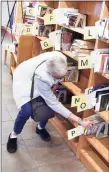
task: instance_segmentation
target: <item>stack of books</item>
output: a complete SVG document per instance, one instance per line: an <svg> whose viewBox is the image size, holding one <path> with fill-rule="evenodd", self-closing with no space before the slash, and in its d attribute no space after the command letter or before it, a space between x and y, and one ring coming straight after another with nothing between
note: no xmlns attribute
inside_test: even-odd
<svg viewBox="0 0 109 172"><path fill-rule="evenodd" d="M94 86L90 88L88 88L85 90L85 94L88 95L88 98L92 106L92 109L94 106L96 112L97 111L109 111L109 85L100 85L98 86Z"/></svg>
<svg viewBox="0 0 109 172"><path fill-rule="evenodd" d="M41 4L36 4L35 6L36 16L43 17L47 14L51 14L54 9L54 8Z"/></svg>
<svg viewBox="0 0 109 172"><path fill-rule="evenodd" d="M47 37L49 37L49 33L53 32L55 28L54 29L54 25L49 25L45 26L43 22L36 22L33 24L32 35L42 36Z"/></svg>
<svg viewBox="0 0 109 172"><path fill-rule="evenodd" d="M98 49L92 52L91 51L92 62L93 60L92 64L93 69L94 67L94 72L104 73L105 74L109 74L109 49Z"/></svg>
<svg viewBox="0 0 109 172"><path fill-rule="evenodd" d="M90 41L85 41L77 39L76 38L73 42L71 47L70 50L72 53L73 57L78 59L78 57L85 57L89 55L90 55L91 51L94 50L94 43Z"/></svg>

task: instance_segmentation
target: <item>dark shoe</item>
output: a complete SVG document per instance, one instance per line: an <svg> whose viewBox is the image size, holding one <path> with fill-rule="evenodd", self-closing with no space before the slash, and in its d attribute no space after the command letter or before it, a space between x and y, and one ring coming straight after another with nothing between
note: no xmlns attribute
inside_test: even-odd
<svg viewBox="0 0 109 172"><path fill-rule="evenodd" d="M39 130L37 126L36 128L36 133L40 135L41 139L47 142L51 140L49 139L51 139L49 133L45 130L47 129L43 129Z"/></svg>
<svg viewBox="0 0 109 172"><path fill-rule="evenodd" d="M17 150L17 138L10 138L10 134L11 135L10 133L7 144L7 151L10 153L15 153Z"/></svg>

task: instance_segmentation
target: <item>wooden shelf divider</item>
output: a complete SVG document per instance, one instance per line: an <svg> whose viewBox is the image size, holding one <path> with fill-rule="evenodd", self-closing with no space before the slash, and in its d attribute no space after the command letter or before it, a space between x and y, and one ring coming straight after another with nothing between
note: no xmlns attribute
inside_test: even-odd
<svg viewBox="0 0 109 172"><path fill-rule="evenodd" d="M68 140L67 134L67 130L65 126L64 125L64 121L62 124L62 121L58 118L56 116L52 119L50 119L50 121L55 128L61 136L69 146L75 154L76 154L78 143L77 141L73 140Z"/></svg>
<svg viewBox="0 0 109 172"><path fill-rule="evenodd" d="M109 123L109 112L108 111L106 112L107 111L103 111L101 112L97 112L97 114L99 114L105 121Z"/></svg>
<svg viewBox="0 0 109 172"><path fill-rule="evenodd" d="M62 82L61 84L64 86L75 95L79 95L83 93L82 92L81 88L78 87L78 86L71 82Z"/></svg>
<svg viewBox="0 0 109 172"><path fill-rule="evenodd" d="M80 158L81 160L87 168L89 172L108 172L109 171L108 167L101 159L91 148L86 148L88 149L82 149L81 152Z"/></svg>
<svg viewBox="0 0 109 172"><path fill-rule="evenodd" d="M107 137L108 138L98 139L96 137L92 136L86 136L87 139L90 144L102 155L105 160L109 163L109 138Z"/></svg>

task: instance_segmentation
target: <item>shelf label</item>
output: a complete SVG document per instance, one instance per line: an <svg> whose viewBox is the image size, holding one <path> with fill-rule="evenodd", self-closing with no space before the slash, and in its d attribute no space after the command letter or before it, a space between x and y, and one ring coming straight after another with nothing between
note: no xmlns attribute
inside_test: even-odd
<svg viewBox="0 0 109 172"><path fill-rule="evenodd" d="M44 25L45 25L58 24L56 22L56 18L54 14L48 14L44 16Z"/></svg>
<svg viewBox="0 0 109 172"><path fill-rule="evenodd" d="M22 31L24 35L27 35L32 33L32 25L26 24L24 24L23 27L23 31Z"/></svg>
<svg viewBox="0 0 109 172"><path fill-rule="evenodd" d="M75 128L67 131L68 136L68 140L70 140L83 134L84 134L85 127L81 126L79 126Z"/></svg>
<svg viewBox="0 0 109 172"><path fill-rule="evenodd" d="M53 47L53 46L52 42L48 39L47 39L43 41L40 41L40 42L42 49L43 50Z"/></svg>
<svg viewBox="0 0 109 172"><path fill-rule="evenodd" d="M90 56L86 56L88 57L79 57L78 60L78 69L85 69L92 68L92 61Z"/></svg>
<svg viewBox="0 0 109 172"><path fill-rule="evenodd" d="M35 9L33 8L27 7L25 11L26 11L26 15L28 16L35 17Z"/></svg>
<svg viewBox="0 0 109 172"><path fill-rule="evenodd" d="M82 98L82 96L72 96L71 108L72 107L73 107L77 106L80 102Z"/></svg>
<svg viewBox="0 0 109 172"><path fill-rule="evenodd" d="M75 107L76 105L77 109L77 112L79 112L89 109L89 106L88 97L84 95L79 95L81 96L72 96L72 98L71 107Z"/></svg>
<svg viewBox="0 0 109 172"><path fill-rule="evenodd" d="M90 26L92 27L85 27L84 30L84 40L92 39L96 39L97 35L97 30L95 26Z"/></svg>

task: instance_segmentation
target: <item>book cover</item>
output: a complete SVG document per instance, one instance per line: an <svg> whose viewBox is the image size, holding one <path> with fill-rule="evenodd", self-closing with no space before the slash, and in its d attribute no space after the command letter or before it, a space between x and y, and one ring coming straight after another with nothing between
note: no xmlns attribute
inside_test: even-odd
<svg viewBox="0 0 109 172"><path fill-rule="evenodd" d="M108 74L109 74L109 54L107 58L105 58L104 64L103 73Z"/></svg>
<svg viewBox="0 0 109 172"><path fill-rule="evenodd" d="M100 104L99 111L106 111L109 101L109 93L107 94L100 95Z"/></svg>
<svg viewBox="0 0 109 172"><path fill-rule="evenodd" d="M62 32L61 43L61 50L64 51L69 51L71 46L72 38L72 33L68 32Z"/></svg>
<svg viewBox="0 0 109 172"><path fill-rule="evenodd" d="M66 76L65 77L65 82L78 82L79 76L79 71L77 67L76 66L72 66L71 68L70 66Z"/></svg>
<svg viewBox="0 0 109 172"><path fill-rule="evenodd" d="M100 54L101 58L101 60L100 71L98 72L102 73L104 69L104 65L106 57L107 58L109 58L109 54Z"/></svg>

